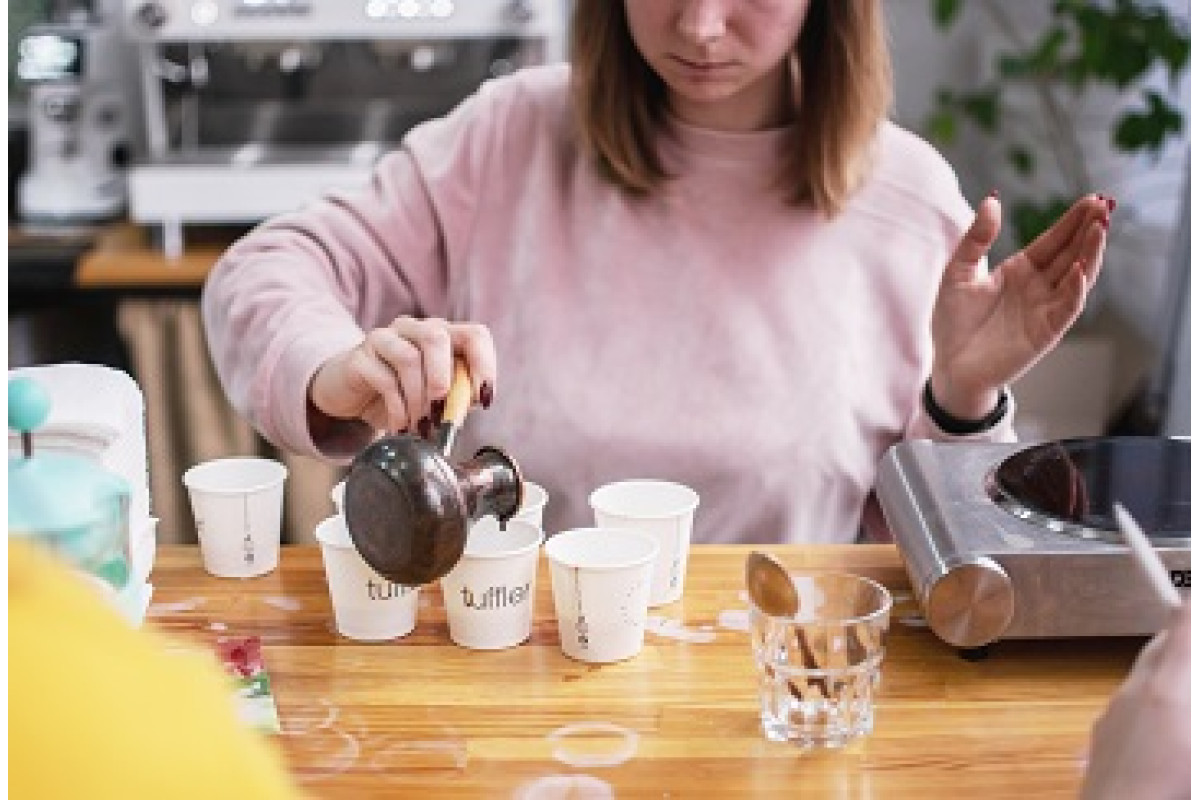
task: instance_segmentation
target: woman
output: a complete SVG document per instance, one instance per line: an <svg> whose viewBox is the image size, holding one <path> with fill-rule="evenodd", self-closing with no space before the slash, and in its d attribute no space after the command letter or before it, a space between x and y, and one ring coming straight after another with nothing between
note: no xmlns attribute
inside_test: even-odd
<svg viewBox="0 0 1200 800"><path fill-rule="evenodd" d="M231 248L210 277L202 306L214 360L233 403L273 442L296 451L344 462L381 431L422 430L448 389L454 352L467 359L480 411L470 415L458 448L465 453L481 442L502 445L553 497L544 517L549 532L590 522L586 494L606 481L631 477L671 478L700 493L694 541L853 541L857 536L880 456L903 437L1011 438L1012 405L1005 387L1055 344L1077 316L1100 268L1111 199L1084 196L1040 240L987 273L984 256L999 231L1000 200L990 195L973 216L948 165L927 144L885 120L892 89L882 13L878 0L580 0L575 3L571 65L526 70L488 83L446 118L420 125L379 165L370 186L268 222Z"/></svg>
<svg viewBox="0 0 1200 800"><path fill-rule="evenodd" d="M1136 797L1140 800L1180 800L1191 797L1191 731L1190 690L1193 677L1190 655L1191 616L1189 600L1172 611L1165 626L1142 650L1126 678L1119 687L1092 728L1081 794L1082 800L1123 800Z"/></svg>

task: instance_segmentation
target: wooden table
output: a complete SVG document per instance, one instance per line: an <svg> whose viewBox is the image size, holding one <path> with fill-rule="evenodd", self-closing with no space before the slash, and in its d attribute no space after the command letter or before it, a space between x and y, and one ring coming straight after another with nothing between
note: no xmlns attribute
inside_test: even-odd
<svg viewBox="0 0 1200 800"><path fill-rule="evenodd" d="M458 648L448 637L440 594L434 586L423 588L417 629L393 643L365 644L335 634L319 550L310 546L285 546L278 571L245 581L216 579L203 572L196 547L163 546L156 561L150 623L200 643L231 635L260 635L284 731L277 739L299 781L317 797L426 796L457 797L652 797L660 798L794 796L825 798L1071 797L1078 788L1082 758L1091 723L1130 666L1142 640L1122 639L998 643L984 661L968 662L919 624L896 549L889 545L773 547L787 566L840 569L875 577L898 594L873 734L839 751L801 752L791 745L766 741L760 731L748 635L736 626L744 617L743 562L749 547L694 546L683 601L651 611L652 624L665 634L648 633L642 654L624 663L596 666L571 661L560 650L544 557L536 593L534 631L529 643L506 651L480 652ZM562 728L586 722L604 723L605 729L591 736L563 736ZM631 753L621 764L597 766L625 749ZM685 627L662 629L668 619Z"/></svg>
<svg viewBox="0 0 1200 800"><path fill-rule="evenodd" d="M149 240L145 229L126 224L112 226L96 239L94 246L81 258L75 276L75 284L82 289L114 289L147 288L192 290L198 292L209 272L233 238L223 231L211 235L195 234L186 251L179 258L169 258Z"/></svg>
<svg viewBox="0 0 1200 800"><path fill-rule="evenodd" d="M127 222L68 228L9 226L9 260L23 269L16 274L19 289L40 289L51 283L58 292L116 293L122 296L155 295L193 297L198 295L209 273L226 248L248 229L244 226L209 226L191 233L187 249L178 258L170 258L152 241L147 229ZM46 260L53 261L51 274L47 274Z"/></svg>
<svg viewBox="0 0 1200 800"><path fill-rule="evenodd" d="M168 258L152 240L146 229L124 221L87 226L66 227L8 226L10 279L24 292L53 290L58 293L112 293L122 296L139 295L181 297L196 297L212 268L226 248L245 231L245 227L214 227L191 234L187 250L179 258Z"/></svg>

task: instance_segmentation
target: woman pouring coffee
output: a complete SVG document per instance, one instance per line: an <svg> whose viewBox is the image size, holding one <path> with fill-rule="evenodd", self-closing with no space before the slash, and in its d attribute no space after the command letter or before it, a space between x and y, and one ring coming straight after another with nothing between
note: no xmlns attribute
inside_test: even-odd
<svg viewBox="0 0 1200 800"><path fill-rule="evenodd" d="M847 542L878 527L870 496L877 464L888 447L905 438L1004 440L1013 438L1011 384L1057 343L1078 316L1099 273L1113 200L1098 193L1082 197L1033 243L989 269L986 254L1000 231L1001 201L994 193L970 208L949 165L927 144L887 119L893 89L879 0L576 0L570 64L531 68L488 82L446 117L419 125L378 165L370 184L266 222L228 250L208 280L202 305L217 372L236 407L269 439L284 448L344 463L382 432L428 430L450 385L455 355L468 362L474 402L489 411L470 415L459 437L463 453L497 441L554 497L544 519L548 532L590 523L587 494L602 483L629 477L662 477L692 486L702 498L692 540L699 542Z"/></svg>

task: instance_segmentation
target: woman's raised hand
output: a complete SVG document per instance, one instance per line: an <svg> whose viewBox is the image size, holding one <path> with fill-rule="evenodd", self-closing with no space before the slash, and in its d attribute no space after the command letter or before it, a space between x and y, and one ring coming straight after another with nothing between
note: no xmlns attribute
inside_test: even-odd
<svg viewBox="0 0 1200 800"><path fill-rule="evenodd" d="M455 355L465 360L472 382L472 401L486 407L493 401L496 377L496 354L491 334L485 326L472 323L454 323L435 318L421 319L400 316L388 326L371 330L358 346L325 362L316 373L309 387L309 399L317 411L333 419L362 420L377 430L386 432L417 431L423 418L436 423L434 406L444 400L451 386Z"/></svg>
<svg viewBox="0 0 1200 800"><path fill-rule="evenodd" d="M940 407L963 419L983 419L997 403L999 390L1022 375L1060 340L1080 314L1101 267L1110 215L1115 203L1104 195L1091 194L1081 198L1035 241L986 273L981 262L1000 231L1001 205L995 194L983 199L976 218L958 246L944 272L934 310L932 330L934 344L933 393Z"/></svg>

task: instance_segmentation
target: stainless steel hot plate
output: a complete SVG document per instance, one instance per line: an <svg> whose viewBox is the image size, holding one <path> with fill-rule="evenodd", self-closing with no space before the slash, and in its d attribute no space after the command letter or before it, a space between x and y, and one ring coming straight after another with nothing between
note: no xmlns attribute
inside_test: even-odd
<svg viewBox="0 0 1200 800"><path fill-rule="evenodd" d="M1160 629L1167 614L1117 534L1111 507L1121 501L1147 531L1175 586L1190 591L1190 439L1119 437L1036 443L1004 443L905 441L891 448L881 462L875 492L905 564L916 597L932 630L949 644L975 649L1000 639L1144 635Z"/></svg>

